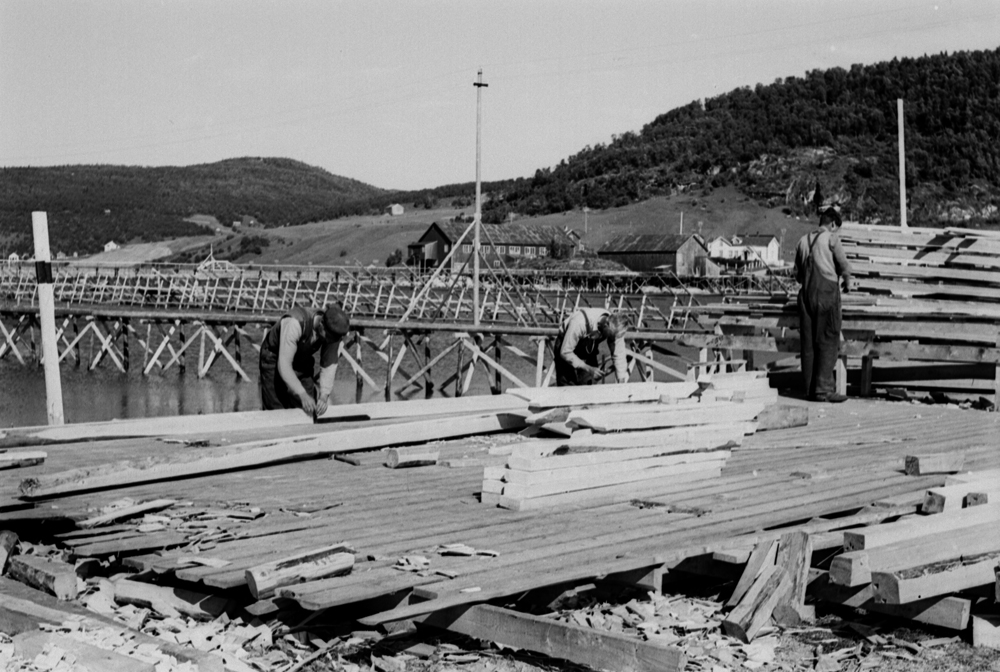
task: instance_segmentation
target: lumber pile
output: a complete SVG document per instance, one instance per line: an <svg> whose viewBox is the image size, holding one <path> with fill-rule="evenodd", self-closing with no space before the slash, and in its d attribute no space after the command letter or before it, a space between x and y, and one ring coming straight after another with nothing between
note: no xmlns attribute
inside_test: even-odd
<svg viewBox="0 0 1000 672"><path fill-rule="evenodd" d="M557 441L540 439L513 447L505 465L485 467L481 501L516 511L571 504L612 502L670 486L719 477L732 448L741 445L743 436L756 430L755 419L778 399L761 372L741 372L702 377L698 382L605 386L515 391L527 401L530 414L524 420L531 426L566 438Z"/></svg>
<svg viewBox="0 0 1000 672"><path fill-rule="evenodd" d="M1000 554L1000 504L995 502L976 506L938 506L939 502L962 501L962 493L980 487L983 481L972 479L968 483L928 491L921 515L908 516L895 522L848 530L843 533L843 552L833 557L828 571L813 576L817 596L821 599L900 616L951 629L964 630L979 596L994 590Z"/></svg>

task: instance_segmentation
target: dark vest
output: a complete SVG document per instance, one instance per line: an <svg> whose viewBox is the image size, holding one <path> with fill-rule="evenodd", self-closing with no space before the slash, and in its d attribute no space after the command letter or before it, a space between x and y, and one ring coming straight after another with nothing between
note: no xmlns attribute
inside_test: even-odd
<svg viewBox="0 0 1000 672"><path fill-rule="evenodd" d="M276 357L279 351L281 339L281 321L287 317L291 317L300 323L302 334L297 344L297 353L312 353L314 348L310 347L314 329L313 320L315 312L309 309L297 305L290 311L278 319L274 325L269 329L262 343L262 350L267 350Z"/></svg>

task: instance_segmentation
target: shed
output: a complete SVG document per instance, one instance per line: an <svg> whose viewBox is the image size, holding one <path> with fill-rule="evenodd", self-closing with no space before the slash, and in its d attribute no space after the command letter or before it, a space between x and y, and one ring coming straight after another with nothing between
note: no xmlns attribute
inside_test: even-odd
<svg viewBox="0 0 1000 672"><path fill-rule="evenodd" d="M112 240L106 243L103 248L104 251L107 252L119 249L120 246Z"/></svg>
<svg viewBox="0 0 1000 672"><path fill-rule="evenodd" d="M680 276L692 276L698 274L700 267L697 259L708 256L708 250L703 239L696 234L687 235L669 234L623 234L605 243L598 251L598 256L618 262L635 271L646 272L668 269Z"/></svg>
<svg viewBox="0 0 1000 672"><path fill-rule="evenodd" d="M404 206L398 203L394 203L386 207L385 213L391 216L401 216L404 212Z"/></svg>

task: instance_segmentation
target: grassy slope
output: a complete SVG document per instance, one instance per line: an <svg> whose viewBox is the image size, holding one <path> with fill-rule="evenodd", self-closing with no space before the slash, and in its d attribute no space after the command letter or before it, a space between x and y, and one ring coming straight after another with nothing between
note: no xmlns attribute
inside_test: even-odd
<svg viewBox="0 0 1000 672"><path fill-rule="evenodd" d="M815 226L815 222L788 217L777 208L764 208L730 188L720 188L705 196L701 194L654 198L634 205L588 213L586 234L583 213L579 211L523 219L518 221L571 228L581 233L586 247L596 249L611 238L622 233L675 233L678 229L680 213L684 212L685 232L694 233L702 222L701 232L706 238L737 233L769 233L781 237L784 229L783 258L790 259L793 246L799 237ZM407 244L416 241L431 223L456 215L460 211L451 207L429 210L409 210L401 217L349 217L328 222L267 230L251 230L249 234L265 236L273 242L259 255L249 255L236 259L237 263L317 265L341 265L354 262L383 264L387 256L398 248L405 253Z"/></svg>

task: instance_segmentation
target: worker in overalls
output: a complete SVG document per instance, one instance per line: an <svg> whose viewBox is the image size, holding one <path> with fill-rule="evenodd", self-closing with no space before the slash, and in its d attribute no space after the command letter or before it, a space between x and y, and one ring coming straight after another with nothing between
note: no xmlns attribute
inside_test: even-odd
<svg viewBox="0 0 1000 672"><path fill-rule="evenodd" d="M616 381L623 384L628 381L624 338L627 326L621 318L605 309L593 308L579 308L564 321L554 344L557 386L589 385L603 377L604 373L598 366L599 345L601 341L606 341L613 359Z"/></svg>
<svg viewBox="0 0 1000 672"><path fill-rule="evenodd" d="M798 309L800 318L801 360L805 392L809 400L838 403L848 398L836 392L834 373L839 354L842 317L840 279L843 278L845 293L851 290L851 268L842 248L838 234L842 224L840 214L833 207L821 211L818 229L809 233L799 240L796 250L794 270L801 287L798 297Z"/></svg>
<svg viewBox="0 0 1000 672"><path fill-rule="evenodd" d="M322 309L296 307L283 316L267 330L261 345L259 366L262 407L265 411L287 408L301 408L308 416L319 416L326 412L335 379L341 341L350 329L350 318L335 304ZM315 354L319 352L319 375L315 374ZM318 394L316 385L318 379Z"/></svg>

